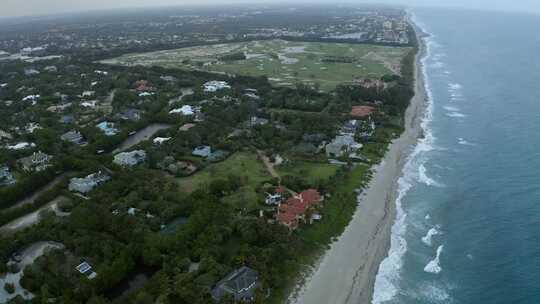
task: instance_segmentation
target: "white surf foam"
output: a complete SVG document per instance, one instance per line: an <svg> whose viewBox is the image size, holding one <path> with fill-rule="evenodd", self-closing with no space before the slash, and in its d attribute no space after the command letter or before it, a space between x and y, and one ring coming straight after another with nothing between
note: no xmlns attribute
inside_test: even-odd
<svg viewBox="0 0 540 304"><path fill-rule="evenodd" d="M474 146L475 144L468 141L463 138L458 138L458 144L463 145Z"/></svg>
<svg viewBox="0 0 540 304"><path fill-rule="evenodd" d="M444 109L451 112L458 112L460 109L456 107L452 106L443 106L443 110Z"/></svg>
<svg viewBox="0 0 540 304"><path fill-rule="evenodd" d="M430 273L437 274L441 272L442 271L442 267L440 265L440 257L442 253L443 249L443 245L441 245L437 248L436 257L432 260L424 267L424 271Z"/></svg>
<svg viewBox="0 0 540 304"><path fill-rule="evenodd" d="M450 113L446 113L446 116L454 118L462 118L466 117L466 115L459 112L448 112Z"/></svg>
<svg viewBox="0 0 540 304"><path fill-rule="evenodd" d="M424 137L419 140L414 150L408 158L403 171L403 175L398 179L398 195L396 201L396 218L391 230L391 243L387 258L382 261L379 267L374 286L374 292L372 302L374 304L379 304L391 300L398 294L399 288L400 273L403 265L403 257L407 250L407 242L405 239L405 234L407 229L406 222L407 215L402 206L402 200L412 186L415 170L415 160L419 154L427 152L432 150L434 138L429 127L433 114L433 102L432 93L426 71L426 64L431 55L431 49L434 45L433 37L425 28L425 26L417 21L413 14L410 19L432 38L422 38L426 46L426 52L421 61L424 83L427 94L427 106L421 123L421 127L424 132Z"/></svg>
<svg viewBox="0 0 540 304"><path fill-rule="evenodd" d="M420 289L419 296L415 297L421 302L424 302L426 299L431 302L442 303L447 303L451 302L450 296L444 287L434 282L430 282L428 283L422 284Z"/></svg>
<svg viewBox="0 0 540 304"><path fill-rule="evenodd" d="M439 230L441 226L437 226L430 229L429 230L425 236L421 238L422 242L428 246L430 246L430 248L433 244L433 237L437 235L441 235L443 233Z"/></svg>
<svg viewBox="0 0 540 304"><path fill-rule="evenodd" d="M425 164L421 164L418 169L418 181L428 186L442 187L443 185L439 183L427 175L427 170L424 165Z"/></svg>

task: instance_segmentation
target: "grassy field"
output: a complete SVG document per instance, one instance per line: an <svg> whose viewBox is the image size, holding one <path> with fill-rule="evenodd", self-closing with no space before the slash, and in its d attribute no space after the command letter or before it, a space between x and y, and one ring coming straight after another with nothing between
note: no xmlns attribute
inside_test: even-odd
<svg viewBox="0 0 540 304"><path fill-rule="evenodd" d="M291 86L297 83L313 84L318 83L322 89L328 90L333 88L340 83L349 82L356 78L363 77L378 78L386 74L399 74L401 60L412 48L368 45L309 42L293 42L281 40L266 40L237 43L210 45L147 53L129 54L101 62L109 64L156 66L194 70L200 70L252 76L267 76L274 85L281 86ZM225 61L219 60L224 56L239 53L245 53L246 60ZM338 58L346 58L346 62L331 62Z"/></svg>
<svg viewBox="0 0 540 304"><path fill-rule="evenodd" d="M191 176L176 179L179 183L181 189L186 192L191 192L199 188L208 186L211 181L217 179L227 179L228 176L232 174L247 179L245 187L254 191L255 187L260 183L271 178L267 172L262 162L258 160L256 155L248 152L239 152L234 154L222 162L211 164L203 170Z"/></svg>
<svg viewBox="0 0 540 304"><path fill-rule="evenodd" d="M282 176L290 175L305 178L310 185L316 185L318 180L326 180L334 176L339 167L339 166L326 163L307 162L301 161L296 161L290 164L280 166L276 168L279 174Z"/></svg>

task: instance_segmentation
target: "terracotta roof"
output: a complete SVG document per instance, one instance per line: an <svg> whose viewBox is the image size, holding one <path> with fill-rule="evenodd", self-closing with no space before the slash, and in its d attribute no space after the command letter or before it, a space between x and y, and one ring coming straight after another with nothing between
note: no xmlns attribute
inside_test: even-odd
<svg viewBox="0 0 540 304"><path fill-rule="evenodd" d="M277 216L277 220L282 223L288 224L296 220L296 215L292 213L286 212L284 213L279 213Z"/></svg>
<svg viewBox="0 0 540 304"><path fill-rule="evenodd" d="M317 190L313 189L309 189L300 193L300 196L302 200L306 203L311 206L311 205L319 203L321 200L321 196Z"/></svg>
<svg viewBox="0 0 540 304"><path fill-rule="evenodd" d="M350 114L351 116L363 118L364 117L366 117L373 113L375 110L375 108L371 106L353 106L351 111Z"/></svg>

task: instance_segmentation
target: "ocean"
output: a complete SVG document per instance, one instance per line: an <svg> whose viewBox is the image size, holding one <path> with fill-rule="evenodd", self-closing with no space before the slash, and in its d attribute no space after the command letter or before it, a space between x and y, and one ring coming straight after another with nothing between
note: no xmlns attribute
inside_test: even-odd
<svg viewBox="0 0 540 304"><path fill-rule="evenodd" d="M540 303L540 34L540 16L529 14L436 9L412 9L413 20L430 36L425 40L428 50L423 60L427 91L430 98L423 125L424 135L411 155L400 179L396 221L392 229L391 249L388 256L380 266L376 281L373 303L403 304L414 303L506 303Z"/></svg>

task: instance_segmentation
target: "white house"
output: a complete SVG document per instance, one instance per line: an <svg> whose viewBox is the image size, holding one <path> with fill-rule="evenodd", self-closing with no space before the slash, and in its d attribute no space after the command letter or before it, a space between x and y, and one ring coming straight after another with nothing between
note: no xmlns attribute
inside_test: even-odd
<svg viewBox="0 0 540 304"><path fill-rule="evenodd" d="M169 141L172 138L170 137L157 137L153 139L153 143L155 144L159 144L160 145L164 143L165 142Z"/></svg>
<svg viewBox="0 0 540 304"><path fill-rule="evenodd" d="M36 95L29 95L23 98L22 101L25 102L31 102L32 106L33 104L34 106L41 97L39 94L34 94Z"/></svg>
<svg viewBox="0 0 540 304"><path fill-rule="evenodd" d="M180 108L172 109L174 110L169 111L169 114L180 114L185 116L189 116L194 115L199 112L200 112L201 108L199 107L194 107L190 105L185 105Z"/></svg>
<svg viewBox="0 0 540 304"><path fill-rule="evenodd" d="M92 100L88 101L85 101L81 103L81 106L87 108L95 108L98 102L97 100Z"/></svg>
<svg viewBox="0 0 540 304"><path fill-rule="evenodd" d="M21 142L14 145L9 145L5 147L9 150L21 150L35 147L36 145L33 143L25 142Z"/></svg>
<svg viewBox="0 0 540 304"><path fill-rule="evenodd" d="M81 95L81 97L93 97L95 95L95 91L84 91Z"/></svg>
<svg viewBox="0 0 540 304"><path fill-rule="evenodd" d="M206 82L203 86L205 92L215 92L219 90L226 89L230 89L231 87L227 82L223 81L208 81L210 82Z"/></svg>

